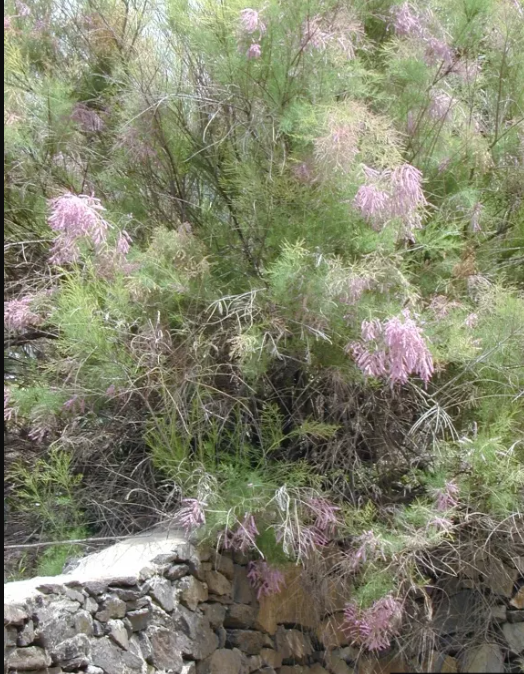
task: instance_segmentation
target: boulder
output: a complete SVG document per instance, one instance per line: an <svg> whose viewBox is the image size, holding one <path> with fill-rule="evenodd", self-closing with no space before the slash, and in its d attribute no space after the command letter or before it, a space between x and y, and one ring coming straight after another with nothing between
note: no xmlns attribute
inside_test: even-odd
<svg viewBox="0 0 524 674"><path fill-rule="evenodd" d="M104 600L101 606L101 610L96 613L95 617L99 622L106 623L111 619L125 617L127 610L126 603L115 596L107 595Z"/></svg>
<svg viewBox="0 0 524 674"><path fill-rule="evenodd" d="M22 606L16 605L4 605L4 625L9 625L22 626L25 621L29 619L29 614L26 608Z"/></svg>
<svg viewBox="0 0 524 674"><path fill-rule="evenodd" d="M494 557L492 557L482 562L479 567L484 576L484 582L493 594L496 594L504 597L509 598L513 595L514 587L516 581L518 577L518 572L516 568L505 565L501 560Z"/></svg>
<svg viewBox="0 0 524 674"><path fill-rule="evenodd" d="M495 673L504 672L504 656L499 646L495 644L483 644L479 646L467 649L461 660L460 671L466 673L486 672Z"/></svg>
<svg viewBox="0 0 524 674"><path fill-rule="evenodd" d="M176 632L160 627L149 627L148 636L151 646L152 654L151 659L152 663L158 670L168 670L176 672L180 672L183 664L182 653L179 636Z"/></svg>
<svg viewBox="0 0 524 674"><path fill-rule="evenodd" d="M78 633L84 634L91 637L94 633L94 622L91 614L83 609L74 615L74 623L75 631Z"/></svg>
<svg viewBox="0 0 524 674"><path fill-rule="evenodd" d="M224 624L224 620L226 616L226 609L223 605L216 603L211 604L203 604L201 607L203 613L208 619L212 628L216 629Z"/></svg>
<svg viewBox="0 0 524 674"><path fill-rule="evenodd" d="M84 588L87 592L89 594L94 597L97 597L104 594L107 590L108 586L108 583L103 581L89 581L84 584Z"/></svg>
<svg viewBox="0 0 524 674"><path fill-rule="evenodd" d="M468 590L464 590L450 597L446 595L440 596L440 602L433 619L433 625L437 634L441 636L457 633L463 633L468 631L471 620L471 616L475 615L483 620L483 613L487 612L483 595L478 592Z"/></svg>
<svg viewBox="0 0 524 674"><path fill-rule="evenodd" d="M209 570L204 575L204 580L208 587L209 592L219 596L226 595L230 595L232 591L232 586L230 582L223 574L218 571Z"/></svg>
<svg viewBox="0 0 524 674"><path fill-rule="evenodd" d="M184 656L196 660L202 660L208 657L217 649L219 644L217 635L212 630L208 619L200 613L190 611L185 606L177 605L173 613L170 621L169 628L177 633L182 651Z"/></svg>
<svg viewBox="0 0 524 674"><path fill-rule="evenodd" d="M504 637L509 647L512 652L519 655L524 653L524 622L518 623L508 623L504 624L502 629Z"/></svg>
<svg viewBox="0 0 524 674"><path fill-rule="evenodd" d="M248 629L253 627L257 619L257 610L252 606L241 604L233 604L228 607L224 622L225 627L232 628L239 628Z"/></svg>
<svg viewBox="0 0 524 674"><path fill-rule="evenodd" d="M17 672L23 672L42 669L49 667L52 663L51 658L44 649L32 646L27 648L16 649L11 652L7 659L7 663L8 669Z"/></svg>
<svg viewBox="0 0 524 674"><path fill-rule="evenodd" d="M144 588L145 592L151 596L161 607L165 611L169 613L173 611L175 604L175 599L173 587L168 580L157 576L150 579L146 584Z"/></svg>
<svg viewBox="0 0 524 674"><path fill-rule="evenodd" d="M33 620L29 620L24 626L22 630L18 634L17 642L18 646L22 647L26 647L30 645L34 642L35 638L35 632Z"/></svg>
<svg viewBox="0 0 524 674"><path fill-rule="evenodd" d="M82 633L62 642L51 651L51 655L53 663L61 666L65 669L73 663L76 665L81 661L86 667L89 662L87 656L90 651L90 642L87 636Z"/></svg>
<svg viewBox="0 0 524 674"><path fill-rule="evenodd" d="M95 599L91 597L87 597L84 604L84 609L93 616L98 610L98 604Z"/></svg>
<svg viewBox="0 0 524 674"><path fill-rule="evenodd" d="M235 569L232 592L232 598L235 603L256 605L257 601L255 592L248 578L248 571L246 567L235 565Z"/></svg>
<svg viewBox="0 0 524 674"><path fill-rule="evenodd" d="M164 576L171 581L179 580L184 577L188 575L190 571L189 566L185 564L176 564L169 567Z"/></svg>
<svg viewBox="0 0 524 674"><path fill-rule="evenodd" d="M120 620L110 619L107 624L108 632L108 636L119 646L125 650L129 650L129 639L128 632L123 622Z"/></svg>
<svg viewBox="0 0 524 674"><path fill-rule="evenodd" d="M192 576L188 576L178 581L177 585L176 594L179 601L193 611L195 611L200 603L207 601L208 597L208 590L206 585Z"/></svg>
<svg viewBox="0 0 524 674"><path fill-rule="evenodd" d="M132 631L137 632L146 630L152 620L153 616L152 612L149 606L144 608L127 612L127 618L131 626Z"/></svg>
<svg viewBox="0 0 524 674"><path fill-rule="evenodd" d="M228 578L230 581L234 579L234 572L235 574L234 564L232 558L227 554L221 554L214 551L211 554L212 568L217 571L218 571Z"/></svg>
<svg viewBox="0 0 524 674"><path fill-rule="evenodd" d="M309 657L313 653L313 649L310 637L299 630L293 629L286 629L282 626L278 628L275 638L276 648L284 660L293 660L300 664L305 664Z"/></svg>
<svg viewBox="0 0 524 674"><path fill-rule="evenodd" d="M91 641L91 658L92 664L104 670L105 674L134 674L137 672L144 673L146 666L144 660L127 651L123 650L107 637L104 638Z"/></svg>
<svg viewBox="0 0 524 674"><path fill-rule="evenodd" d="M45 649L52 650L62 642L75 636L78 632L76 621L76 617L79 611L79 604L66 598L61 598L47 603L35 610L36 620L38 626L35 631L35 638Z"/></svg>
<svg viewBox="0 0 524 674"><path fill-rule="evenodd" d="M259 655L265 644L264 636L259 631L241 630L228 630L226 643L229 648L238 648L243 653L247 655Z"/></svg>
<svg viewBox="0 0 524 674"><path fill-rule="evenodd" d="M14 627L9 626L4 628L4 652L8 648L16 647L18 638L18 630Z"/></svg>
<svg viewBox="0 0 524 674"><path fill-rule="evenodd" d="M242 660L242 654L237 650L232 650L220 649L215 651L212 655L198 664L196 670L198 674L241 674Z"/></svg>

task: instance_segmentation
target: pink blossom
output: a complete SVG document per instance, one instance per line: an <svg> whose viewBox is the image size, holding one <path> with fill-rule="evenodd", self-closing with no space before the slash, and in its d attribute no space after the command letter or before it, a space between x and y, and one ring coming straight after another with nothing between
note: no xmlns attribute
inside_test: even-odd
<svg viewBox="0 0 524 674"><path fill-rule="evenodd" d="M445 41L434 37L429 37L426 41L426 52L425 50L426 61L431 65L440 62L450 65L455 59L455 52Z"/></svg>
<svg viewBox="0 0 524 674"><path fill-rule="evenodd" d="M468 328L475 328L478 323L479 318L477 313L470 313L466 318L464 322L464 325Z"/></svg>
<svg viewBox="0 0 524 674"><path fill-rule="evenodd" d="M333 532L340 523L337 514L341 509L326 499L322 498L311 498L306 502L309 508L315 517L315 527L322 532Z"/></svg>
<svg viewBox="0 0 524 674"><path fill-rule="evenodd" d="M70 118L77 123L81 127L83 131L93 133L102 131L104 127L104 123L100 115L94 110L90 108L84 103L79 103L75 106Z"/></svg>
<svg viewBox="0 0 524 674"><path fill-rule="evenodd" d="M83 238L90 239L97 249L106 242L109 225L99 213L105 210L98 199L92 196L67 194L50 201L51 213L49 220L50 228L59 233L58 234L51 252L51 262L58 264L78 261L79 253L78 242Z"/></svg>
<svg viewBox="0 0 524 674"><path fill-rule="evenodd" d="M480 219L483 209L483 205L478 201L474 206L472 210L470 223L471 229L473 233L479 233L483 231L480 224Z"/></svg>
<svg viewBox="0 0 524 674"><path fill-rule="evenodd" d="M116 247L116 250L119 255L126 257L129 252L132 240L129 234L124 230L119 234L119 235Z"/></svg>
<svg viewBox="0 0 524 674"><path fill-rule="evenodd" d="M251 548L256 546L256 538L259 534L253 515L246 513L242 522L239 522L235 531L227 530L224 535L224 540L223 544L225 549L232 549L240 552L245 553Z"/></svg>
<svg viewBox="0 0 524 674"><path fill-rule="evenodd" d="M85 399L78 396L79 395L75 395L63 404L63 409L69 412L79 413L83 414L86 408Z"/></svg>
<svg viewBox="0 0 524 674"><path fill-rule="evenodd" d="M10 407L11 398L11 394L9 388L4 384L4 421L10 421L13 417L15 412L14 408Z"/></svg>
<svg viewBox="0 0 524 674"><path fill-rule="evenodd" d="M177 521L185 530L188 533L206 523L206 518L205 509L207 505L205 502L198 499L190 498L186 498L182 500L182 507L178 512L176 516Z"/></svg>
<svg viewBox="0 0 524 674"><path fill-rule="evenodd" d="M362 185L358 190L353 202L354 207L359 210L365 220L371 224L378 232L387 220L389 215L389 210L390 198L389 194L375 185Z"/></svg>
<svg viewBox="0 0 524 674"><path fill-rule="evenodd" d="M392 8L392 22L396 34L402 37L423 37L425 30L425 26L417 10L408 2L405 2L401 5L399 5Z"/></svg>
<svg viewBox="0 0 524 674"><path fill-rule="evenodd" d="M248 568L248 578L253 588L256 590L258 599L280 593L285 583L285 578L282 572L276 568L271 566L266 561L258 561L254 562L250 562Z"/></svg>
<svg viewBox="0 0 524 674"><path fill-rule="evenodd" d="M246 53L247 58L250 60L257 59L261 57L262 53L261 47L259 43L254 43L252 44L251 44L247 52Z"/></svg>
<svg viewBox="0 0 524 674"><path fill-rule="evenodd" d="M361 329L361 338L363 343L357 342L350 343L345 350L352 354L358 366L366 376L381 377L388 377L391 384L406 383L410 374L417 374L427 384L434 371L433 361L420 329L406 311L401 318L394 317L382 323L378 321L363 321ZM374 345L369 344L374 341Z"/></svg>
<svg viewBox="0 0 524 674"><path fill-rule="evenodd" d="M108 397L110 398L115 396L117 390L115 384L111 384L106 390L105 393L106 397Z"/></svg>
<svg viewBox="0 0 524 674"><path fill-rule="evenodd" d="M259 11L248 8L243 10L242 9L240 21L243 30L250 35L258 31L261 36L267 31L266 25L262 22Z"/></svg>
<svg viewBox="0 0 524 674"><path fill-rule="evenodd" d="M440 121L446 120L449 116L455 103L454 99L445 92L440 92L433 95L428 110L428 114L432 119Z"/></svg>
<svg viewBox="0 0 524 674"><path fill-rule="evenodd" d="M458 498L459 496L460 490L457 484L453 481L447 481L443 489L437 490L436 495L436 509L441 513L457 506L459 502Z"/></svg>
<svg viewBox="0 0 524 674"><path fill-rule="evenodd" d="M368 651L376 651L383 650L389 647L392 637L398 635L402 616L402 606L399 601L390 596L386 596L374 602L370 608L363 610L358 607L354 602L347 604L344 613L345 624L344 631L348 637L353 643L364 646Z"/></svg>
<svg viewBox="0 0 524 674"><path fill-rule="evenodd" d="M20 17L25 18L31 14L31 9L29 8L27 4L26 4L20 0L15 0L15 4L17 12Z"/></svg>
<svg viewBox="0 0 524 674"><path fill-rule="evenodd" d="M42 318L31 310L31 304L35 301L35 296L27 296L23 298L4 302L4 324L6 329L10 331L19 331L31 327L37 326L44 322Z"/></svg>
<svg viewBox="0 0 524 674"><path fill-rule="evenodd" d="M360 545L356 549L348 554L347 559L349 569L353 572L357 571L368 559L369 553L374 554L380 546L380 542L372 530L370 530L357 537L356 542Z"/></svg>
<svg viewBox="0 0 524 674"><path fill-rule="evenodd" d="M325 49L329 41L329 34L321 28L322 18L319 15L306 20L302 29L302 45L304 48Z"/></svg>
<svg viewBox="0 0 524 674"><path fill-rule="evenodd" d="M297 543L298 543L297 555L299 559L308 558L320 548L325 547L329 542L329 540L324 532L320 530L315 526L303 527L300 532Z"/></svg>
<svg viewBox="0 0 524 674"><path fill-rule="evenodd" d="M366 290L370 290L373 286L373 282L371 278L367 278L362 276L354 275L348 279L347 291L341 299L343 301L347 304L352 305L356 304L360 299Z"/></svg>

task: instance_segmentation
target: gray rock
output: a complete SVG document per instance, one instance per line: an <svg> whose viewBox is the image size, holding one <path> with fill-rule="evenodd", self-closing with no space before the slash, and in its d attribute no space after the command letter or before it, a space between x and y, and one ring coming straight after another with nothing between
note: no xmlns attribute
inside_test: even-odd
<svg viewBox="0 0 524 674"><path fill-rule="evenodd" d="M175 599L173 587L168 580L157 576L152 578L146 583L145 590L161 607L165 611L169 613L173 611L175 604Z"/></svg>
<svg viewBox="0 0 524 674"><path fill-rule="evenodd" d="M94 614L98 611L98 603L91 597L87 597L84 604L84 607L86 611L93 615Z"/></svg>
<svg viewBox="0 0 524 674"><path fill-rule="evenodd" d="M139 581L138 573L137 575L123 576L113 577L108 580L108 586L113 588L120 587L130 587L137 586Z"/></svg>
<svg viewBox="0 0 524 674"><path fill-rule="evenodd" d="M148 607L147 607L133 611L127 612L127 617L131 624L133 632L137 632L145 630L151 622L153 617L152 610Z"/></svg>
<svg viewBox="0 0 524 674"><path fill-rule="evenodd" d="M89 581L84 584L85 590L92 596L96 597L101 595L106 592L108 587L108 583L103 581Z"/></svg>
<svg viewBox="0 0 524 674"><path fill-rule="evenodd" d="M203 660L212 654L218 647L218 638L211 628L209 621L205 616L200 613L190 611L185 606L178 605L172 615L169 628L177 632L180 642L181 649L185 657L197 660Z"/></svg>
<svg viewBox="0 0 524 674"><path fill-rule="evenodd" d="M90 641L86 635L80 634L64 641L54 648L51 652L51 656L53 663L58 665L67 671L89 665L89 660L88 656L90 651Z"/></svg>
<svg viewBox="0 0 524 674"><path fill-rule="evenodd" d="M36 670L43 669L50 666L52 663L51 659L44 649L32 646L27 648L17 649L13 650L9 655L7 661L8 669L15 672Z"/></svg>
<svg viewBox="0 0 524 674"><path fill-rule="evenodd" d="M15 625L19 626L23 625L24 621L29 620L29 614L27 609L19 605L4 605L4 625Z"/></svg>
<svg viewBox="0 0 524 674"><path fill-rule="evenodd" d="M196 674L197 670L196 667L196 663L192 662L188 663L187 663L182 666L182 669L180 674Z"/></svg>
<svg viewBox="0 0 524 674"><path fill-rule="evenodd" d="M202 583L192 576L188 576L178 581L176 593L179 601L192 610L195 611L200 603L207 601L208 597L208 593L207 586Z"/></svg>
<svg viewBox="0 0 524 674"><path fill-rule="evenodd" d="M77 635L77 629L75 618L79 611L79 604L64 597L50 602L39 608L35 611L37 626L35 637L42 646L50 651L57 647L60 643Z"/></svg>
<svg viewBox="0 0 524 674"><path fill-rule="evenodd" d="M434 616L433 623L435 631L440 635L466 632L469 628L471 616L476 615L483 618L483 614L486 610L483 596L480 593L468 590L464 590L450 597L446 595L442 596L440 600L440 604Z"/></svg>
<svg viewBox="0 0 524 674"><path fill-rule="evenodd" d="M79 633L84 634L91 637L94 633L94 627L93 618L90 613L84 610L80 610L74 617L74 622L75 630Z"/></svg>
<svg viewBox="0 0 524 674"><path fill-rule="evenodd" d="M282 666L283 662L282 655L277 651L273 649L267 648L263 648L260 653L261 657L262 657L263 665L271 667L277 669Z"/></svg>
<svg viewBox="0 0 524 674"><path fill-rule="evenodd" d="M137 587L135 588L110 588L110 593L115 596L119 599L127 603L127 602L136 601L142 597L146 591L147 583L142 589Z"/></svg>
<svg viewBox="0 0 524 674"><path fill-rule="evenodd" d="M240 674L242 665L242 657L240 652L236 650L231 650L221 649L216 651L208 658L197 664L197 674Z"/></svg>
<svg viewBox="0 0 524 674"><path fill-rule="evenodd" d="M520 654L524 653L524 621L519 623L507 623L503 625L502 631L506 641L511 651L516 654Z"/></svg>
<svg viewBox="0 0 524 674"><path fill-rule="evenodd" d="M242 566L235 565L235 573L233 583L232 598L235 603L242 604L256 604L256 596L248 578L248 572L246 568Z"/></svg>
<svg viewBox="0 0 524 674"><path fill-rule="evenodd" d="M4 628L4 649L9 648L15 647L17 644L18 635L18 631L15 627L9 626Z"/></svg>
<svg viewBox="0 0 524 674"><path fill-rule="evenodd" d="M466 673L487 672L491 672L495 674L504 672L504 658L501 650L497 644L484 644L483 645L468 649L465 653L461 661L461 666L460 671Z"/></svg>
<svg viewBox="0 0 524 674"><path fill-rule="evenodd" d="M92 655L91 656L92 664L103 669L106 674L134 674L137 672L144 673L146 666L144 660L129 652L121 649L107 637L104 638L92 641L91 644Z"/></svg>
<svg viewBox="0 0 524 674"><path fill-rule="evenodd" d="M202 612L209 620L210 624L213 629L216 629L224 624L224 620L226 615L226 609L223 605L216 603L211 604L203 604L201 607Z"/></svg>
<svg viewBox="0 0 524 674"><path fill-rule="evenodd" d="M209 592L219 596L226 595L230 595L232 591L232 586L229 580L220 572L209 570L204 575L204 580L208 587Z"/></svg>
<svg viewBox="0 0 524 674"><path fill-rule="evenodd" d="M486 584L492 593L500 595L509 598L513 595L513 591L514 585L518 577L518 573L517 569L506 565L499 559L492 557L481 565L481 570L484 574Z"/></svg>
<svg viewBox="0 0 524 674"><path fill-rule="evenodd" d="M56 583L44 583L39 585L38 585L36 589L43 594L48 595L60 595L65 594L65 589L66 591L65 585Z"/></svg>
<svg viewBox="0 0 524 674"><path fill-rule="evenodd" d="M136 635L133 635L132 640L136 638L140 647L141 652L145 660L152 665L153 653L151 642L148 636L143 632Z"/></svg>
<svg viewBox="0 0 524 674"><path fill-rule="evenodd" d="M22 647L26 647L33 643L35 639L35 635L34 624L32 620L29 620L25 625L23 629L19 632L17 642L18 646Z"/></svg>
<svg viewBox="0 0 524 674"><path fill-rule="evenodd" d="M286 629L282 626L278 628L275 636L276 648L281 653L284 660L291 659L300 664L305 664L309 657L313 652L311 641L309 636L300 631L292 629Z"/></svg>
<svg viewBox="0 0 524 674"><path fill-rule="evenodd" d="M211 554L211 558L213 569L220 572L230 580L233 580L235 571L234 568L234 564L232 558L227 554L221 554L214 551Z"/></svg>
<svg viewBox="0 0 524 674"><path fill-rule="evenodd" d="M259 669L264 666L261 655L255 655L251 656L242 656L242 669L244 674L251 674Z"/></svg>
<svg viewBox="0 0 524 674"><path fill-rule="evenodd" d="M165 577L171 581L175 581L180 579L188 575L190 571L189 566L185 564L176 564L169 567L165 573Z"/></svg>
<svg viewBox="0 0 524 674"><path fill-rule="evenodd" d="M108 636L119 646L125 650L129 650L129 638L127 630L124 624L121 620L112 619L107 622L108 632Z"/></svg>
<svg viewBox="0 0 524 674"><path fill-rule="evenodd" d="M227 630L227 645L231 648L237 648L247 655L259 655L265 644L263 635L259 632L246 630Z"/></svg>
<svg viewBox="0 0 524 674"><path fill-rule="evenodd" d="M80 590L68 587L65 587L65 595L73 601L77 601L80 605L84 605L85 596Z"/></svg>
<svg viewBox="0 0 524 674"><path fill-rule="evenodd" d="M508 612L507 616L508 622L513 623L520 623L524 622L524 610L513 610Z"/></svg>
<svg viewBox="0 0 524 674"><path fill-rule="evenodd" d="M257 619L258 611L251 606L240 604L233 604L228 607L226 616L224 622L225 627L232 628L239 628L248 629L253 627Z"/></svg>
<svg viewBox="0 0 524 674"><path fill-rule="evenodd" d="M101 623L95 620L93 623L93 636L98 637L104 636L105 634L105 626Z"/></svg>
<svg viewBox="0 0 524 674"><path fill-rule="evenodd" d="M127 610L126 603L116 597L109 595L107 595L104 599L100 610L95 616L98 621L106 623L113 618L121 618L125 617Z"/></svg>
<svg viewBox="0 0 524 674"><path fill-rule="evenodd" d="M160 554L152 560L152 563L157 564L169 564L185 562L200 563L201 559L196 548L189 543L180 543L174 548L172 552L165 554Z"/></svg>
<svg viewBox="0 0 524 674"><path fill-rule="evenodd" d="M227 639L227 631L222 625L215 630L215 633L218 639L218 649L222 649L226 647Z"/></svg>
<svg viewBox="0 0 524 674"><path fill-rule="evenodd" d="M345 660L329 652L326 652L324 660L324 663L331 674L353 674L354 670L345 662Z"/></svg>
<svg viewBox="0 0 524 674"><path fill-rule="evenodd" d="M181 671L183 663L181 643L179 637L176 632L165 628L152 626L148 630L148 637L150 641L152 650L152 663L157 669L174 671L178 673Z"/></svg>
<svg viewBox="0 0 524 674"><path fill-rule="evenodd" d="M98 667L91 665L89 665L86 670L86 674L104 674L104 670Z"/></svg>

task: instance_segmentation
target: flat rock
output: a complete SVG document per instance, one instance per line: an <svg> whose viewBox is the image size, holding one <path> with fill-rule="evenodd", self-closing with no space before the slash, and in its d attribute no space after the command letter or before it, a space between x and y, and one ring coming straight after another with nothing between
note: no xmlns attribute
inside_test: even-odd
<svg viewBox="0 0 524 674"><path fill-rule="evenodd" d="M224 595L230 595L232 591L232 585L225 575L224 575L218 571L209 570L204 575L204 580L208 587L208 591L213 594L221 596Z"/></svg>
<svg viewBox="0 0 524 674"><path fill-rule="evenodd" d="M169 567L164 576L171 581L175 581L180 579L188 575L190 571L189 566L185 564L176 564Z"/></svg>
<svg viewBox="0 0 524 674"><path fill-rule="evenodd" d="M147 583L145 587L145 591L160 605L162 609L168 613L173 611L175 604L175 597L173 587L167 579L160 577L152 577Z"/></svg>
<svg viewBox="0 0 524 674"><path fill-rule="evenodd" d="M176 593L178 600L194 612L200 603L207 601L208 597L208 590L206 585L192 576L188 576L178 581Z"/></svg>
<svg viewBox="0 0 524 674"><path fill-rule="evenodd" d="M273 649L267 648L263 648L260 653L263 663L263 665L277 669L282 666L283 662L282 654L277 651Z"/></svg>
<svg viewBox="0 0 524 674"><path fill-rule="evenodd" d="M181 671L183 663L182 654L182 649L180 643L179 635L172 630L160 627L150 627L148 631L148 637L151 644L152 655L151 657L152 663L158 670L169 670L177 673Z"/></svg>
<svg viewBox="0 0 524 674"><path fill-rule="evenodd" d="M203 613L208 619L212 628L216 629L224 624L224 622L226 615L226 607L221 604L217 603L211 604L202 604L201 609Z"/></svg>
<svg viewBox="0 0 524 674"><path fill-rule="evenodd" d="M51 651L51 656L54 663L65 668L73 662L85 661L86 666L88 664L86 656L90 653L90 642L87 636L82 633L62 642Z"/></svg>
<svg viewBox="0 0 524 674"><path fill-rule="evenodd" d="M313 652L311 641L310 637L297 629L286 629L281 626L277 631L275 638L276 648L278 652L282 655L284 661L291 659L295 661L299 664L305 664L309 657Z"/></svg>
<svg viewBox="0 0 524 674"><path fill-rule="evenodd" d="M513 653L520 654L524 653L524 622L511 624L509 623L504 624L502 629L504 637L510 649Z"/></svg>
<svg viewBox="0 0 524 674"><path fill-rule="evenodd" d="M196 663L192 662L190 663L183 664L180 674L197 674Z"/></svg>
<svg viewBox="0 0 524 674"><path fill-rule="evenodd" d="M76 617L79 612L79 604L64 597L47 603L43 606L35 610L37 626L35 636L38 640L46 649L52 650L62 642L75 636L78 632L78 627L76 623Z"/></svg>
<svg viewBox="0 0 524 674"><path fill-rule="evenodd" d="M140 658L128 651L124 651L107 637L91 641L92 660L92 664L103 669L106 674L134 674L139 671L142 674L145 670L145 662Z"/></svg>
<svg viewBox="0 0 524 674"><path fill-rule="evenodd" d="M257 601L255 592L249 580L247 568L235 564L235 572L233 581L232 598L235 603L256 605Z"/></svg>
<svg viewBox="0 0 524 674"><path fill-rule="evenodd" d="M197 664L197 674L241 674L242 660L241 653L237 650L220 649L215 651L210 657Z"/></svg>
<svg viewBox="0 0 524 674"><path fill-rule="evenodd" d="M233 580L235 571L234 568L234 564L232 559L229 555L217 553L215 550L211 554L211 558L213 569L220 572L230 580Z"/></svg>
<svg viewBox="0 0 524 674"><path fill-rule="evenodd" d="M483 645L467 649L461 661L460 671L466 673L482 672L499 673L504 672L504 656L499 646L495 644L483 644Z"/></svg>
<svg viewBox="0 0 524 674"><path fill-rule="evenodd" d="M105 597L100 610L95 615L95 617L99 622L106 623L111 619L125 617L127 611L127 607L124 601L121 600L114 596L109 595Z"/></svg>
<svg viewBox="0 0 524 674"><path fill-rule="evenodd" d="M350 641L344 628L345 622L344 612L339 612L328 618L323 621L317 631L317 637L327 650L332 649L337 649L349 645Z"/></svg>
<svg viewBox="0 0 524 674"><path fill-rule="evenodd" d="M239 630L228 630L226 644L231 648L237 648L246 655L258 655L264 646L264 637L259 631Z"/></svg>
<svg viewBox="0 0 524 674"><path fill-rule="evenodd" d="M131 625L132 630L135 632L143 631L150 625L153 619L153 614L150 607L145 607L140 609L131 611L128 612L126 617L129 621Z"/></svg>
<svg viewBox="0 0 524 674"><path fill-rule="evenodd" d="M284 575L284 586L280 592L260 599L257 621L257 628L274 635L279 624L291 624L301 626L308 629L313 629L319 626L319 618L317 610L312 604L311 597L304 585L301 569L295 566L291 566L283 571ZM249 601L241 603L252 603Z"/></svg>
<svg viewBox="0 0 524 674"><path fill-rule="evenodd" d="M125 650L129 650L129 638L127 630L124 624L121 620L112 619L107 622L108 636L119 646Z"/></svg>
<svg viewBox="0 0 524 674"><path fill-rule="evenodd" d="M48 667L52 664L51 657L41 648L32 646L27 648L16 649L11 652L8 657L7 662L9 670L14 670L14 672L22 672L43 669Z"/></svg>
<svg viewBox="0 0 524 674"><path fill-rule="evenodd" d="M198 612L193 612L181 605L177 605L168 624L169 628L177 633L182 651L184 656L195 660L203 660L210 656L218 647L219 643L217 635L211 628L209 621L206 616Z"/></svg>
<svg viewBox="0 0 524 674"><path fill-rule="evenodd" d="M342 658L338 657L331 652L327 651L325 655L324 662L325 666L331 674L353 674L354 671Z"/></svg>
<svg viewBox="0 0 524 674"><path fill-rule="evenodd" d="M247 629L252 628L257 620L257 610L252 606L240 604L233 604L228 607L224 622L224 626L230 628L240 628Z"/></svg>
<svg viewBox="0 0 524 674"><path fill-rule="evenodd" d="M24 626L22 630L19 632L17 642L18 646L22 647L26 647L30 645L34 642L35 636L35 632L33 620L29 620Z"/></svg>

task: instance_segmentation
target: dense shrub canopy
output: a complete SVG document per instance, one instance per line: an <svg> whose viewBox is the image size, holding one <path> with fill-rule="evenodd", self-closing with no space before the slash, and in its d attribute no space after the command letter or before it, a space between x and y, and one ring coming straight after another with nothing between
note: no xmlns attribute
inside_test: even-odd
<svg viewBox="0 0 524 674"><path fill-rule="evenodd" d="M402 614L423 610L419 590L438 574L457 568L483 547L509 554L522 540L524 461L524 12L518 0L436 0L397 4L389 0L270 0L247 7L243 0L78 0L7 1L5 6L4 221L5 257L4 419L7 433L11 518L38 539L128 534L166 519L261 559L249 572L260 595L278 591L283 580L277 566L291 559L321 573L334 567L353 589L345 614L353 640L374 651L401 635Z"/></svg>

